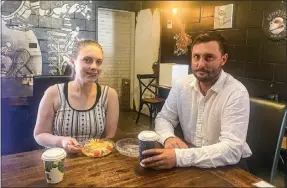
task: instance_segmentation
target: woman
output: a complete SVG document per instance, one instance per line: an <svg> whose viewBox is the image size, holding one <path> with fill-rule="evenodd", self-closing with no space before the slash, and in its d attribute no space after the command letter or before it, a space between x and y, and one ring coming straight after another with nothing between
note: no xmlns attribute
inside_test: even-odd
<svg viewBox="0 0 287 188"><path fill-rule="evenodd" d="M76 47L71 60L74 70L74 80L64 84L57 84L49 87L46 91L39 105L38 115L34 131L34 137L38 144L47 147L62 147L69 153L81 152L81 150L78 146L80 142L92 138L97 138L101 137L110 138L114 136L117 128L119 113L119 105L117 92L112 88L95 83L99 76L102 70L103 56L103 51L101 47L97 42L89 40L79 41Z"/></svg>

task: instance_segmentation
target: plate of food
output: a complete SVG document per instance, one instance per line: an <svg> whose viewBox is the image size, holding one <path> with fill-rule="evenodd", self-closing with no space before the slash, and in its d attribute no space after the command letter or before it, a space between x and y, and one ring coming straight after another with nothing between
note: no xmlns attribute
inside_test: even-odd
<svg viewBox="0 0 287 188"><path fill-rule="evenodd" d="M108 139L91 139L86 141L85 140L82 144L81 142L82 148L82 152L85 156L92 157L101 157L105 156L109 154L113 151L114 146L114 142Z"/></svg>

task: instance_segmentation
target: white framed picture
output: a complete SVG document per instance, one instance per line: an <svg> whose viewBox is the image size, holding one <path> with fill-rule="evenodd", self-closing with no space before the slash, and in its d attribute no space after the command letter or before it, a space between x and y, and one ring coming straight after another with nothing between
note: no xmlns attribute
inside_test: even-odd
<svg viewBox="0 0 287 188"><path fill-rule="evenodd" d="M214 22L214 29L231 28L232 28L233 20L233 4L227 4L229 5L217 6L215 7Z"/></svg>

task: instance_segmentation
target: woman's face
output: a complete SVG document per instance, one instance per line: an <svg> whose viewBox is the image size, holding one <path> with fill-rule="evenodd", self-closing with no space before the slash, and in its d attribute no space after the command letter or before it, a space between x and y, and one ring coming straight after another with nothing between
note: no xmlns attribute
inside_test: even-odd
<svg viewBox="0 0 287 188"><path fill-rule="evenodd" d="M97 46L95 45L88 45L81 47L81 48L75 61L74 60L75 69L75 73L76 79L78 79L84 82L95 82L98 78L102 70L103 56L102 50Z"/></svg>

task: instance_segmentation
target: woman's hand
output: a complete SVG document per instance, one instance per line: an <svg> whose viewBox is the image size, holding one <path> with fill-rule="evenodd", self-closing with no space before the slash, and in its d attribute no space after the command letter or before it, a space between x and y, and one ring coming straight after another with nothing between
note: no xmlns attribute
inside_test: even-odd
<svg viewBox="0 0 287 188"><path fill-rule="evenodd" d="M63 137L61 141L61 144L64 149L69 153L79 153L81 152L81 148L79 143L78 143L76 139L69 137Z"/></svg>

